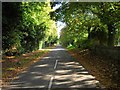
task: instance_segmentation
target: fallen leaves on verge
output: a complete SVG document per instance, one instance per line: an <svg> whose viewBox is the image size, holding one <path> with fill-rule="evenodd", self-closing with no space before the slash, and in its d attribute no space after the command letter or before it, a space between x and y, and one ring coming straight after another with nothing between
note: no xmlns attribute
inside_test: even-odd
<svg viewBox="0 0 120 90"><path fill-rule="evenodd" d="M117 63L113 60L106 58L103 56L103 57L95 55L88 50L81 50L83 51L79 50L81 51L77 50L69 50L68 52L80 62L91 74L95 76L98 81L100 81L100 82L102 85L102 87L111 88L120 88L120 78L118 72L120 69L120 67L118 63Z"/></svg>
<svg viewBox="0 0 120 90"><path fill-rule="evenodd" d="M13 56L15 57L12 56L8 57L9 56L5 57L4 58L2 61L2 85L3 87L10 84L9 83L9 82L14 79L16 79L17 74L18 74L29 67L30 65L36 62L42 57L46 54L45 53L47 54L48 51L44 51L38 50L37 51L21 55L22 56L17 57Z"/></svg>

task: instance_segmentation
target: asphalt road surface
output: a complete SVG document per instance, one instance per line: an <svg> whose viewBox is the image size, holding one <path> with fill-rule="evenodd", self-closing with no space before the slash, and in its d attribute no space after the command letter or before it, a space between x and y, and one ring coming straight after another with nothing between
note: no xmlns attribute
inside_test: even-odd
<svg viewBox="0 0 120 90"><path fill-rule="evenodd" d="M96 80L94 76L90 75L88 71L78 62L72 57L68 54L66 50L60 46L58 46L54 49L51 49L50 53L44 57L39 61L35 63L31 66L30 67L27 71L25 71L20 74L19 74L17 79L12 81L10 86L7 88L5 88L6 90L11 89L16 89L20 90L25 89L36 90L37 88L41 90L43 89L46 90L81 90L81 88L100 88L100 86L99 81Z"/></svg>

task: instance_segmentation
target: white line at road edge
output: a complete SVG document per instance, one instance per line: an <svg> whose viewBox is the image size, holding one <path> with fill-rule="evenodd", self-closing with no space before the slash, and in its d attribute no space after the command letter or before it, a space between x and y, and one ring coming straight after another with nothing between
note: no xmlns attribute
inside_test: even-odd
<svg viewBox="0 0 120 90"><path fill-rule="evenodd" d="M49 83L48 90L51 90L52 84L52 82L54 78L54 76L52 76ZM57 66L58 61L57 59L54 66L54 70L55 70Z"/></svg>
<svg viewBox="0 0 120 90"><path fill-rule="evenodd" d="M56 69L58 60L56 60L55 64L54 69Z"/></svg>

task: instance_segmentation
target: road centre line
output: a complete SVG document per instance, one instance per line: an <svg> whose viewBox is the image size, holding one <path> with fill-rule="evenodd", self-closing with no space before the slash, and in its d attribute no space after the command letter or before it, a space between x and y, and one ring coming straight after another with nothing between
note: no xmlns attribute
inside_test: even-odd
<svg viewBox="0 0 120 90"><path fill-rule="evenodd" d="M57 59L54 66L54 69L56 69L58 61Z"/></svg>
<svg viewBox="0 0 120 90"><path fill-rule="evenodd" d="M48 90L51 90L52 83L53 79L53 77L51 77L48 88Z"/></svg>
<svg viewBox="0 0 120 90"><path fill-rule="evenodd" d="M48 90L51 90L52 84L54 77L53 75L50 79L49 86L48 85ZM54 70L55 70L57 66L58 61L57 59L54 66Z"/></svg>

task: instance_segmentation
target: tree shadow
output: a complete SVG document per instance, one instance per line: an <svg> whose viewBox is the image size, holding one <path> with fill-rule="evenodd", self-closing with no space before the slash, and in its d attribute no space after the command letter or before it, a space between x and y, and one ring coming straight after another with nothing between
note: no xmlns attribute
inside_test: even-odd
<svg viewBox="0 0 120 90"><path fill-rule="evenodd" d="M70 62L62 61L63 62L59 64L55 72L55 78L53 83L52 88L59 88L57 87L64 88L99 88L99 83L95 78L94 76L90 75L90 74L82 65L78 64L79 63L75 61L71 61L67 60Z"/></svg>
<svg viewBox="0 0 120 90"><path fill-rule="evenodd" d="M7 88L5 88L5 90L10 89L10 90L19 89L19 90L26 89L33 89L33 90L38 88L39 89L41 88L45 90L49 90L48 89L50 82L52 76L53 78L52 84L51 86L51 90L60 90L58 89L65 90L71 90L77 88L99 88L99 86L96 86L100 83L91 75L90 75L88 71L80 64L76 61L75 62L74 58L69 55L66 51L62 49L63 50L54 50L50 52L47 56L42 58L39 62L34 63L29 69L19 74L17 78L13 80ZM58 61L56 68L54 68L54 66L56 62L57 59Z"/></svg>

